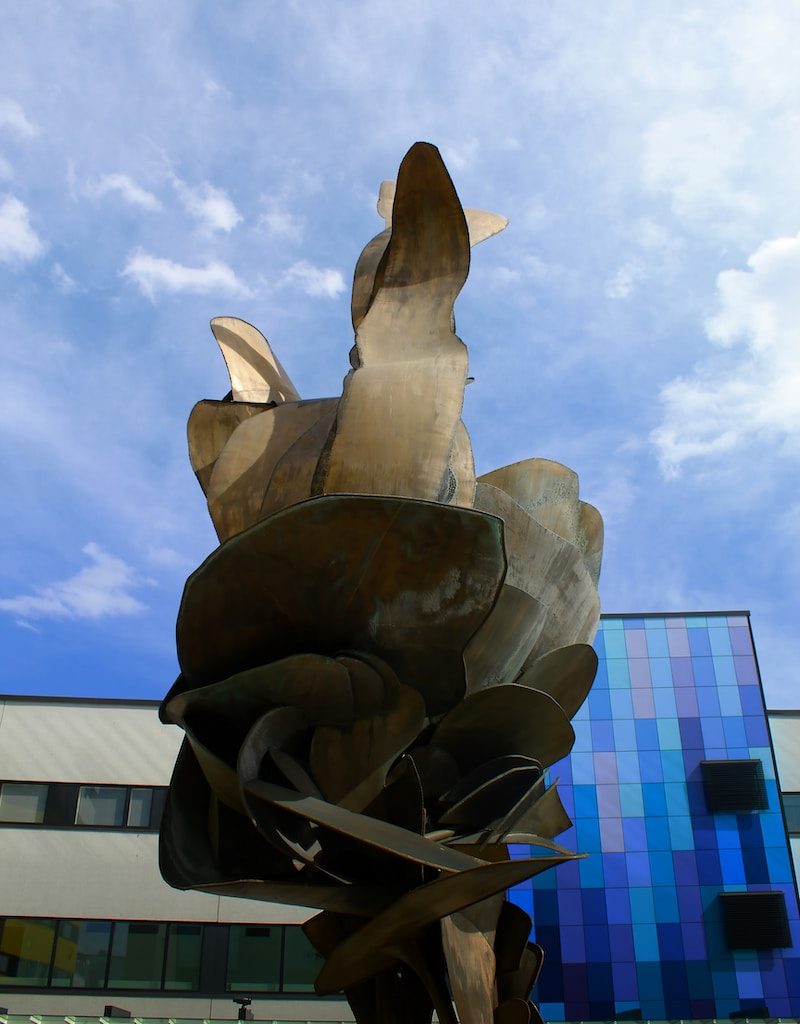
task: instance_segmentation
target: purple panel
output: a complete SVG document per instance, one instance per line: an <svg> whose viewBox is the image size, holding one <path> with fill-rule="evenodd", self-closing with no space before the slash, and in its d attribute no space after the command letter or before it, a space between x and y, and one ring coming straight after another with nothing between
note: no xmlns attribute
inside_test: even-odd
<svg viewBox="0 0 800 1024"><path fill-rule="evenodd" d="M656 717L655 708L652 690L648 688L632 689L632 698L634 717L637 719L652 719Z"/></svg>
<svg viewBox="0 0 800 1024"><path fill-rule="evenodd" d="M609 817L620 818L621 814L619 791L618 785L614 784L599 784L597 788L598 814L601 819Z"/></svg>
<svg viewBox="0 0 800 1024"><path fill-rule="evenodd" d="M618 817L600 818L600 831L601 849L604 853L619 852L623 852L625 848L623 834L622 819Z"/></svg>
<svg viewBox="0 0 800 1024"><path fill-rule="evenodd" d="M686 851L673 851L673 857L674 871L677 885L680 893L680 887L695 887L699 884L695 854L692 850Z"/></svg>
<svg viewBox="0 0 800 1024"><path fill-rule="evenodd" d="M648 658L648 652L646 638L646 634L644 629L627 629L625 632L625 640L629 659L644 658Z"/></svg>
<svg viewBox="0 0 800 1024"><path fill-rule="evenodd" d="M685 718L696 717L699 715L698 702L696 692L693 687L683 687L675 689L675 694L677 713L680 718Z"/></svg>
<svg viewBox="0 0 800 1024"><path fill-rule="evenodd" d="M732 653L735 655L752 655L752 644L748 627L746 626L729 626L729 630Z"/></svg>
<svg viewBox="0 0 800 1024"><path fill-rule="evenodd" d="M673 680L676 687L687 686L694 686L694 676L692 666L691 658L687 656L677 657L670 657L670 662Z"/></svg>
<svg viewBox="0 0 800 1024"><path fill-rule="evenodd" d="M575 963L564 963L563 970L565 993L569 993L570 1005L573 1001L588 1003L588 991L587 968L585 962L577 962ZM586 959L581 956L581 960Z"/></svg>
<svg viewBox="0 0 800 1024"><path fill-rule="evenodd" d="M695 717L679 719L679 726L682 746L686 749L702 750L703 746L702 732L700 723Z"/></svg>
<svg viewBox="0 0 800 1024"><path fill-rule="evenodd" d="M612 973L614 984L614 992L617 1000L638 1000L638 984L636 966L633 962L633 950L629 961L621 961L614 956L612 944Z"/></svg>
<svg viewBox="0 0 800 1024"><path fill-rule="evenodd" d="M733 658L737 682L741 685L750 685L757 684L758 681L755 663L751 656L739 656L737 655Z"/></svg>
<svg viewBox="0 0 800 1024"><path fill-rule="evenodd" d="M585 963L586 955L583 929L582 925L569 925L561 924L560 931L562 963L569 964Z"/></svg>
<svg viewBox="0 0 800 1024"><path fill-rule="evenodd" d="M631 688L635 688L651 687L652 683L651 678L649 661L642 658L639 658L629 661L629 669L631 684Z"/></svg>
<svg viewBox="0 0 800 1024"><path fill-rule="evenodd" d="M707 951L704 925L696 921L686 921L681 924L681 932L683 941L685 958L688 960L705 960L707 957Z"/></svg>
<svg viewBox="0 0 800 1024"><path fill-rule="evenodd" d="M678 886L678 908L680 912L680 919L683 925L697 924L703 920L703 901L700 897L700 890L695 886Z"/></svg>
<svg viewBox="0 0 800 1024"><path fill-rule="evenodd" d="M668 631L667 635L669 652L671 657L688 657L690 654L690 649L688 635L685 628L681 629L672 628Z"/></svg>
<svg viewBox="0 0 800 1024"><path fill-rule="evenodd" d="M580 890L561 890L557 891L557 902L560 921L561 925L579 925L582 921L582 903Z"/></svg>
<svg viewBox="0 0 800 1024"><path fill-rule="evenodd" d="M666 616L664 620L665 626L668 629L686 629L686 624L685 617L681 616Z"/></svg>
<svg viewBox="0 0 800 1024"><path fill-rule="evenodd" d="M614 752L598 752L594 754L594 761L595 781L598 783L611 783L616 784L618 780L617 769L616 756Z"/></svg>
<svg viewBox="0 0 800 1024"><path fill-rule="evenodd" d="M765 997L786 997L788 992L783 960L772 953L759 953L759 961Z"/></svg>
<svg viewBox="0 0 800 1024"><path fill-rule="evenodd" d="M581 884L580 871L580 867L581 861L573 860L559 865L558 872L558 885L562 885L570 888L579 888ZM572 840L567 847L574 850L576 842L574 836ZM571 828L568 833L564 833L564 836L559 836L559 839L564 839L568 834L572 834L575 831Z"/></svg>

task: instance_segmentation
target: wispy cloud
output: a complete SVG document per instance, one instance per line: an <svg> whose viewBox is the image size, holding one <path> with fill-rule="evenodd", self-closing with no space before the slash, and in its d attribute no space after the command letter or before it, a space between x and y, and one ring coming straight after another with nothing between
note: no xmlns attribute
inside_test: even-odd
<svg viewBox="0 0 800 1024"><path fill-rule="evenodd" d="M147 211L156 212L162 209L162 203L155 195L139 185L128 175L121 173L110 173L102 176L87 183L85 187L86 194L94 198L99 198L112 194L119 196L123 201L131 205Z"/></svg>
<svg viewBox="0 0 800 1024"><path fill-rule="evenodd" d="M57 262L53 266L51 272L51 276L57 290L62 294L70 294L80 289L76 282L66 271L61 264Z"/></svg>
<svg viewBox="0 0 800 1024"><path fill-rule="evenodd" d="M673 476L687 459L724 454L748 442L786 440L794 450L800 445L800 350L796 341L800 316L800 236L784 237L764 243L748 258L748 270L727 270L718 275L719 312L706 321L706 334L719 351L701 362L690 376L673 379L662 391L663 420L651 436L658 450L662 470Z"/></svg>
<svg viewBox="0 0 800 1024"><path fill-rule="evenodd" d="M0 98L0 128L8 130L20 138L31 138L37 134L37 128L28 118L20 104L9 98Z"/></svg>
<svg viewBox="0 0 800 1024"><path fill-rule="evenodd" d="M145 606L130 592L150 584L148 580L142 577L123 560L107 553L97 544L91 541L81 549L91 563L69 578L35 589L33 594L21 595L0 600L0 610L18 617L24 626L29 619L98 619L110 616L135 615L145 610Z"/></svg>
<svg viewBox="0 0 800 1024"><path fill-rule="evenodd" d="M344 278L340 271L335 269L318 267L307 261L303 260L295 263L286 271L282 279L284 283L298 287L311 297L318 297L335 298L345 290Z"/></svg>
<svg viewBox="0 0 800 1024"><path fill-rule="evenodd" d="M616 300L628 298L632 293L638 280L644 276L643 268L638 264L630 261L620 266L617 270L607 281L605 287L605 293L607 297Z"/></svg>
<svg viewBox="0 0 800 1024"><path fill-rule="evenodd" d="M212 232L216 231L231 232L243 219L225 191L206 182L196 187L191 187L177 177L173 177L173 185L186 210L197 220L203 229Z"/></svg>
<svg viewBox="0 0 800 1024"><path fill-rule="evenodd" d="M29 211L25 204L14 196L8 195L0 202L0 261L11 265L27 263L35 259L45 251L46 245L37 234L30 222Z"/></svg>
<svg viewBox="0 0 800 1024"><path fill-rule="evenodd" d="M263 228L273 237L294 242L298 242L302 239L304 228L302 220L276 202L272 201L268 203L268 208L259 218L259 226Z"/></svg>
<svg viewBox="0 0 800 1024"><path fill-rule="evenodd" d="M154 256L140 249L130 255L121 274L135 283L144 295L152 299L160 292L173 293L194 293L198 294L221 293L231 295L248 296L250 291L229 266L222 261L211 261L202 267L192 267L164 258Z"/></svg>

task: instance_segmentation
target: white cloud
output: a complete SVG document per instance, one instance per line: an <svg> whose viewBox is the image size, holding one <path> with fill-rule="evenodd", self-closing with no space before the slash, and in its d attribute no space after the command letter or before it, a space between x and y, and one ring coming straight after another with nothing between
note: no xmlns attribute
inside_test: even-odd
<svg viewBox="0 0 800 1024"><path fill-rule="evenodd" d="M14 177L14 173L11 163L0 155L0 180L10 180Z"/></svg>
<svg viewBox="0 0 800 1024"><path fill-rule="evenodd" d="M116 194L127 203L144 210L155 212L162 209L162 205L159 199L153 194L140 186L126 174L119 173L105 174L94 181L87 183L85 190L87 195L98 198L111 194Z"/></svg>
<svg viewBox="0 0 800 1024"><path fill-rule="evenodd" d="M457 171L464 171L470 168L475 163L480 147L477 138L471 138L460 143L443 147L442 154L444 159L448 166Z"/></svg>
<svg viewBox="0 0 800 1024"><path fill-rule="evenodd" d="M693 227L713 223L717 229L728 228L733 233L740 222L757 214L761 205L758 197L743 186L751 157L749 149L751 128L732 111L721 108L683 110L660 116L645 130L643 142L643 177L645 186L652 192L665 194L669 197L673 213L682 221Z"/></svg>
<svg viewBox="0 0 800 1024"><path fill-rule="evenodd" d="M632 262L625 262L605 283L605 293L608 298L615 299L624 299L629 297L634 289L636 282L644 276L644 272L639 264Z"/></svg>
<svg viewBox="0 0 800 1024"><path fill-rule="evenodd" d="M229 232L243 220L235 206L225 191L205 182L194 188L173 176L173 185L181 201L188 212L197 219L203 228L209 231L220 231Z"/></svg>
<svg viewBox="0 0 800 1024"><path fill-rule="evenodd" d="M690 377L673 379L662 391L663 420L650 437L658 449L663 472L673 476L687 459L722 454L754 441L780 443L790 451L800 447L800 346L797 341L800 330L800 235L765 242L748 258L748 270L726 270L717 276L720 310L706 321L706 332L718 353L700 363Z"/></svg>
<svg viewBox="0 0 800 1024"><path fill-rule="evenodd" d="M272 236L298 243L302 238L304 227L302 221L287 210L272 202L270 208L260 216L258 223Z"/></svg>
<svg viewBox="0 0 800 1024"><path fill-rule="evenodd" d="M150 583L121 559L113 557L92 541L81 549L91 563L70 578L36 589L34 593L0 600L0 610L18 616L23 620L48 618L65 619L98 619L103 617L138 614L146 608L130 592Z"/></svg>
<svg viewBox="0 0 800 1024"><path fill-rule="evenodd" d="M6 128L19 137L24 138L31 138L37 134L37 128L28 118L20 105L16 102L8 98L0 98L0 128Z"/></svg>
<svg viewBox="0 0 800 1024"><path fill-rule="evenodd" d="M135 282L144 295L152 299L158 292L177 293L186 292L200 294L219 292L231 295L248 296L250 291L229 266L221 261L211 261L203 267L190 267L165 258L153 256L142 249L132 252L121 274Z"/></svg>
<svg viewBox="0 0 800 1024"><path fill-rule="evenodd" d="M11 264L19 264L31 261L43 253L46 247L31 225L27 206L15 197L8 194L0 203L0 262Z"/></svg>
<svg viewBox="0 0 800 1024"><path fill-rule="evenodd" d="M299 286L306 294L312 297L320 297L335 298L346 289L343 277L340 271L330 268L320 268L304 260L295 263L287 270L283 277L283 283Z"/></svg>
<svg viewBox="0 0 800 1024"><path fill-rule="evenodd" d="M60 263L55 263L52 268L51 275L56 288L61 294L70 294L80 289L74 279L69 275Z"/></svg>

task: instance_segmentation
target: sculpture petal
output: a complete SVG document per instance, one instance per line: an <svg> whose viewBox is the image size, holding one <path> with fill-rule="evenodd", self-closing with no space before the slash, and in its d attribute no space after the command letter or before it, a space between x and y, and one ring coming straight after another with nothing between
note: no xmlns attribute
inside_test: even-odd
<svg viewBox="0 0 800 1024"><path fill-rule="evenodd" d="M463 650L490 610L506 569L500 521L473 511L388 497L360 496L331 496L310 500L275 514L218 548L187 581L177 622L177 646L186 688L201 686L307 649L330 651L353 649L373 653L387 661L400 677L422 693L429 715L441 714L459 700L465 689Z"/></svg>
<svg viewBox="0 0 800 1024"><path fill-rule="evenodd" d="M227 366L231 382L233 401L258 402L294 402L300 400L300 396L263 334L247 322L234 317L215 317L211 322L212 332L219 345Z"/></svg>
<svg viewBox="0 0 800 1024"><path fill-rule="evenodd" d="M514 684L507 684L469 695L443 718L434 731L430 743L454 755L463 771L512 752L535 758L545 768L568 754L574 742L574 732L561 707L547 694Z"/></svg>
<svg viewBox="0 0 800 1024"><path fill-rule="evenodd" d="M571 720L584 702L589 692L597 671L598 659L594 649L588 644L571 644L550 651L535 661L518 678L515 682L550 694L561 706Z"/></svg>

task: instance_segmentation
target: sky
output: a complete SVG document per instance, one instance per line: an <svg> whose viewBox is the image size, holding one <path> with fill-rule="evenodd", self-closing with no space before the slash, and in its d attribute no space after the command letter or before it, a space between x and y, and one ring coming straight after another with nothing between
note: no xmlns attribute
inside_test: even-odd
<svg viewBox="0 0 800 1024"><path fill-rule="evenodd" d="M188 463L184 423L195 400L223 397L230 384L207 322L215 315L237 315L261 328L304 398L339 395L351 345L350 286L358 252L383 225L374 208L378 189L416 139L438 145L464 204L506 214L510 227L473 250L471 274L455 308L459 335L471 351L465 410L479 473L534 455L566 463L580 474L582 497L601 509L607 530L600 590L604 612L749 610L769 706L800 706L795 664L800 614L800 93L800 7L788 2L502 2L247 2L39 0L4 6L0 95L0 469L0 692L159 698L177 675L173 628L184 580L217 544L204 499Z"/></svg>

